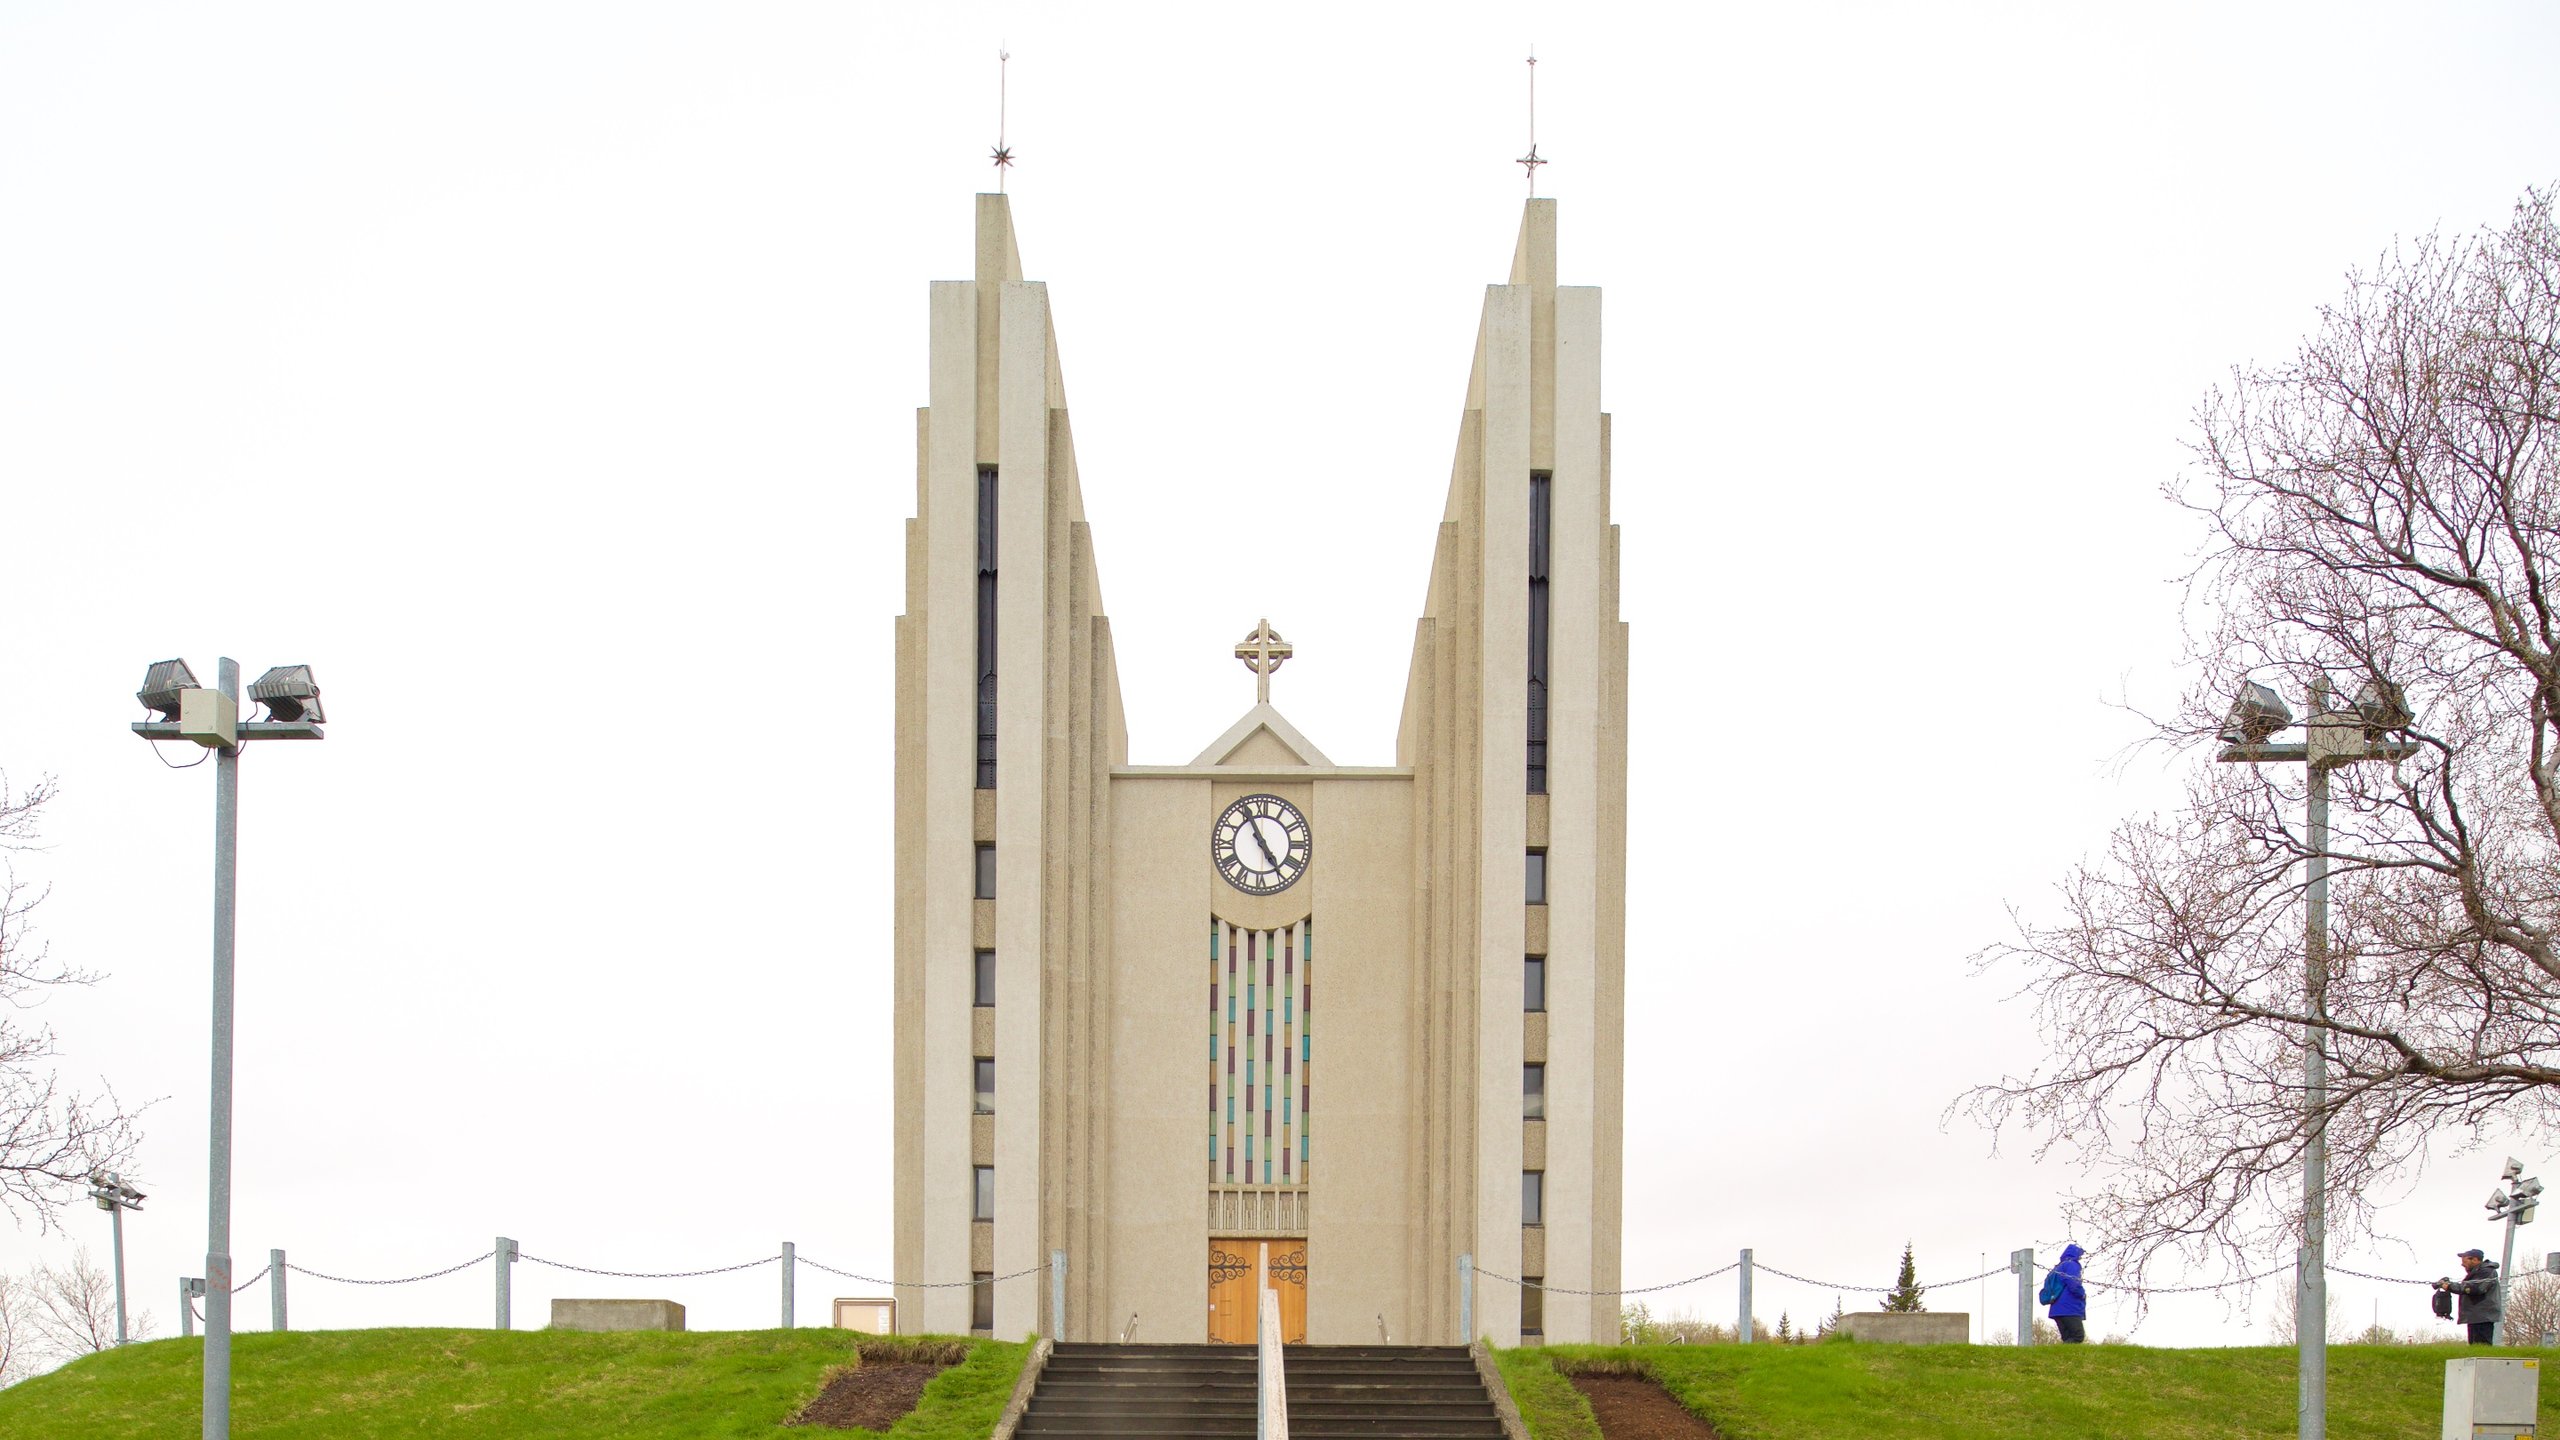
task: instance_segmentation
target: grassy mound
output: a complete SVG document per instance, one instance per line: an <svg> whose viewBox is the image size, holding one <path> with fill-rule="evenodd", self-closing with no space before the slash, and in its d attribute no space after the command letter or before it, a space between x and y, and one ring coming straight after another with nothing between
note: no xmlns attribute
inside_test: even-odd
<svg viewBox="0 0 2560 1440"><path fill-rule="evenodd" d="M678 1437L746 1437L750 1440L812 1440L874 1433L785 1427L783 1423L818 1393L830 1371L861 1359L894 1360L915 1344L821 1328L746 1332L597 1334L545 1331L389 1329L236 1336L233 1434L245 1440L374 1440L378 1437L451 1437L455 1440L674 1440ZM201 1341L165 1339L90 1357L0 1392L0 1435L15 1440L94 1440L101 1436L185 1440L200 1433ZM991 1432L1028 1353L1028 1345L946 1340L970 1348L967 1359L933 1379L915 1411L885 1434L900 1440L978 1440Z"/></svg>
<svg viewBox="0 0 2560 1440"><path fill-rule="evenodd" d="M2295 1435L2296 1354L2291 1348L2165 1349L2123 1345L2031 1348L1830 1343L1804 1346L1736 1345L1617 1347L1566 1346L1498 1352L1499 1366L1535 1440L1600 1440L1588 1407L1563 1375L1586 1369L1646 1374L1734 1440L2052 1440L2062 1436L2138 1440L2286 1440ZM2545 1353L2444 1346L2333 1346L2329 1353L2328 1433L2335 1440L2399 1440L2438 1433L2445 1361L2467 1355ZM2541 1420L2546 1434L2560 1421L2560 1397L2545 1388Z"/></svg>

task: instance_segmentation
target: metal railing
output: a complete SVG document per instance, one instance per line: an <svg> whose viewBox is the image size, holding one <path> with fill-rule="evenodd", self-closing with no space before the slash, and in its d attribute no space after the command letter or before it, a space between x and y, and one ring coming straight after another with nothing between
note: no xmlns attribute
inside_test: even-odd
<svg viewBox="0 0 2560 1440"><path fill-rule="evenodd" d="M1266 1286L1259 1291L1257 1385L1257 1440L1287 1440L1289 1430L1281 1316L1278 1291Z"/></svg>

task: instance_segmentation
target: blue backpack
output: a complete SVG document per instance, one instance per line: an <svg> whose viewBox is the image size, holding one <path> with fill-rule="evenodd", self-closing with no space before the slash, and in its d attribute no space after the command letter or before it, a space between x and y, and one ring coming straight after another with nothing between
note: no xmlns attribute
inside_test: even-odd
<svg viewBox="0 0 2560 1440"><path fill-rule="evenodd" d="M2063 1278L2056 1272L2050 1272L2038 1294L2036 1303L2049 1306L2055 1303L2062 1297L2064 1286Z"/></svg>

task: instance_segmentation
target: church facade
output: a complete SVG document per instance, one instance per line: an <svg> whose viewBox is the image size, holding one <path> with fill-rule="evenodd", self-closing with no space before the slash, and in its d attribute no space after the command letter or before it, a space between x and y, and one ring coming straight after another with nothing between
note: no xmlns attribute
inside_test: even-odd
<svg viewBox="0 0 2560 1440"><path fill-rule="evenodd" d="M1268 703L1268 676L1287 648L1265 622L1238 649L1263 678L1263 700L1186 764L1131 763L1095 536L1087 525L1045 285L1024 281L1008 200L978 196L974 278L932 286L929 403L919 416L917 513L908 528L906 612L896 620L895 1251L900 1278L980 1284L899 1289L901 1330L1091 1340L1251 1341L1255 1286L1280 1288L1291 1343L1424 1343L1616 1340L1621 1259L1627 630L1619 616L1597 289L1556 284L1556 204L1528 201L1508 282L1487 287L1442 524L1414 546L1430 562L1392 767L1337 766ZM1051 1253L1065 1252L1064 1314L1052 1315Z"/></svg>

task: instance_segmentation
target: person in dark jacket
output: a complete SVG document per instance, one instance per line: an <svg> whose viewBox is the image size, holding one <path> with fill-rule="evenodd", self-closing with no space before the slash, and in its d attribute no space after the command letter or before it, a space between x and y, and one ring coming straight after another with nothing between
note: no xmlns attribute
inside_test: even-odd
<svg viewBox="0 0 2560 1440"><path fill-rule="evenodd" d="M2048 1315L2054 1322L2065 1344L2079 1344L2085 1341L2086 1296L2082 1276L2081 1258L2085 1252L2076 1244L2066 1244L2058 1262L2048 1274L2047 1289L2056 1294L2048 1308Z"/></svg>
<svg viewBox="0 0 2560 1440"><path fill-rule="evenodd" d="M2440 1278L2433 1288L2459 1296L2458 1322L2467 1326L2468 1344L2490 1345L2497 1325L2503 1318L2503 1288L2498 1264L2487 1260L2482 1250L2475 1248L2462 1251L2459 1257L2465 1272L2463 1280Z"/></svg>

